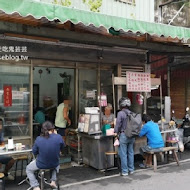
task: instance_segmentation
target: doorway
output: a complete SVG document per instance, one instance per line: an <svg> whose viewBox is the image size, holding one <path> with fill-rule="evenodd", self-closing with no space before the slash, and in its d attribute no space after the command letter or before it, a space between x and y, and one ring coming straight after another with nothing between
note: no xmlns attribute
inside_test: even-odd
<svg viewBox="0 0 190 190"><path fill-rule="evenodd" d="M74 69L58 68L37 67L35 67L33 75L35 76L33 78L34 90L36 92L38 88L38 97L39 107L42 107L45 111L45 113L46 119L52 121L54 124L55 120L56 110L58 105L63 101L63 96L70 96L72 100L72 106L70 110L71 120L74 121L74 111L75 105L74 106L75 93L74 84L75 78L74 73ZM37 104L36 101L37 99L35 95L36 99L34 103Z"/></svg>
<svg viewBox="0 0 190 190"><path fill-rule="evenodd" d="M33 84L33 107L35 108L39 107L39 84Z"/></svg>

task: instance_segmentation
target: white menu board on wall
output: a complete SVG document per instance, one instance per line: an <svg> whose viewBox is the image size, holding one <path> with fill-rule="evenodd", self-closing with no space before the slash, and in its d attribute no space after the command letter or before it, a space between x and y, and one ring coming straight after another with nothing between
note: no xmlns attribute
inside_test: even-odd
<svg viewBox="0 0 190 190"><path fill-rule="evenodd" d="M150 73L134 72L126 72L127 86L127 91L130 92L150 92L151 90L151 82Z"/></svg>

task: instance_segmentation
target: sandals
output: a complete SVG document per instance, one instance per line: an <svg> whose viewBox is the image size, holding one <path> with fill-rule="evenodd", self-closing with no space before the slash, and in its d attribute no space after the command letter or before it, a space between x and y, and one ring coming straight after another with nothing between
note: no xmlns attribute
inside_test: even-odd
<svg viewBox="0 0 190 190"><path fill-rule="evenodd" d="M56 186L51 186L51 188L57 190L59 188Z"/></svg>
<svg viewBox="0 0 190 190"><path fill-rule="evenodd" d="M145 165L144 163L140 163L142 164L139 164L139 167L143 169L152 167L149 165Z"/></svg>
<svg viewBox="0 0 190 190"><path fill-rule="evenodd" d="M52 181L50 185L52 189L58 189L58 187L54 181L52 185Z"/></svg>

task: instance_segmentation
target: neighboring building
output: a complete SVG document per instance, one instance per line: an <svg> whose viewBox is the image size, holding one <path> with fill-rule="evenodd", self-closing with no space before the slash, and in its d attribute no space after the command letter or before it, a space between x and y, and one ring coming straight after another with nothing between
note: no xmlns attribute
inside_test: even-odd
<svg viewBox="0 0 190 190"><path fill-rule="evenodd" d="M182 119L185 113L185 109L188 105L190 108L190 82L189 78L190 68L190 58L189 54L185 54L174 54L166 55L162 54L161 56L157 56L159 60L152 65L152 73L155 73L157 77L161 76L163 83L163 95L170 95L172 103L172 109L174 109L176 117ZM159 23L163 23L169 25L185 27L190 28L190 0L182 1L157 0L155 2L155 22ZM185 43L190 44L190 40L185 40ZM159 93L155 94L159 96Z"/></svg>
<svg viewBox="0 0 190 190"><path fill-rule="evenodd" d="M94 5L90 5L88 4L89 0L39 0L35 0L37 1L46 2L61 5L65 5L72 8L81 10L98 12L102 14L120 17L124 17L124 18L140 20L150 22L154 22L154 0L148 0L144 1L140 0L96 0L94 1Z"/></svg>
<svg viewBox="0 0 190 190"><path fill-rule="evenodd" d="M190 27L190 16L189 18L190 12L190 2L189 0L183 1L177 1L159 0L155 0L155 22L167 24L170 24L176 26ZM164 5L160 7L159 7L160 5ZM169 2L171 3L168 3Z"/></svg>

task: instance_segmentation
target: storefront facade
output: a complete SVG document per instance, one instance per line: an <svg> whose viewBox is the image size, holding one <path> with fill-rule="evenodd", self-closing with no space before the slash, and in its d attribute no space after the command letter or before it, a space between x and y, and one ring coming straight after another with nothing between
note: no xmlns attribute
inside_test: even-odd
<svg viewBox="0 0 190 190"><path fill-rule="evenodd" d="M36 107L43 107L46 111L46 118L54 123L54 119L57 105L61 102L60 97L65 96L71 96L72 100L72 107L70 111L70 115L72 122L72 128L77 128L78 113L84 113L84 108L87 107L98 106L97 97L100 89L108 94L108 101L112 101L112 90L110 91L112 86L111 79L113 68L111 67L99 69L99 64L94 64L93 66L87 65L79 66L75 63L71 63L67 66L62 61L59 66L54 64L54 61L50 61L52 65L35 65L34 67L32 62L36 62L30 60L28 64L16 64L12 65L9 61L5 63L1 62L1 78L0 76L1 84L1 116L4 120L4 132L5 138L11 136L15 139L30 141L33 135L33 113ZM10 93L12 97L9 105L5 105L5 88L10 88ZM70 77L70 81L69 86L59 74L64 74ZM89 98L88 92L92 94ZM46 71L48 67L49 72Z"/></svg>
<svg viewBox="0 0 190 190"><path fill-rule="evenodd" d="M148 51L166 52L165 53L183 52L190 53L189 47L184 47L180 40L172 38L178 33L174 29L170 38L169 36L169 26L164 26L166 30L160 31L155 38L153 28L157 28L161 29L162 26L150 23L137 22L129 19L127 26L124 24L127 20L109 16L105 19L104 15L82 11L78 12L68 8L46 4L38 3L33 4L23 0L27 6L33 6L32 16L27 16L24 7L20 6L20 14L11 12L16 12L19 5L6 10L6 5L1 11L2 15L1 20L1 33L0 40L1 54L2 58L0 62L1 73L0 78L0 95L1 115L5 120L5 137L12 136L16 139L25 141L32 144L33 136L33 113L34 107L55 108L61 101L61 96L68 95L72 97L73 104L71 109L72 127L77 128L79 114L84 112L85 107L98 106L98 96L103 93L107 95L108 102L113 104L112 75L120 77L126 77L126 71L150 72ZM135 100L135 95L127 94L126 87L119 86L115 89L116 95L116 105L119 99L122 95L131 96ZM9 97L12 101L10 105L5 105L3 92L5 87L11 88L11 94L12 98ZM179 37L188 38L189 30L184 29L183 36L179 32ZM36 12L37 8L43 8L44 12ZM71 18L74 13L78 21ZM162 31L166 37L161 38ZM60 11L64 11L66 15L62 15ZM173 46L168 45L167 42L173 43ZM54 120L52 116L48 116L50 120ZM47 10L50 10L46 16ZM137 32L141 29L141 33ZM51 12L54 16L49 14Z"/></svg>

